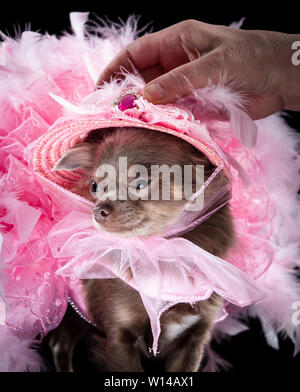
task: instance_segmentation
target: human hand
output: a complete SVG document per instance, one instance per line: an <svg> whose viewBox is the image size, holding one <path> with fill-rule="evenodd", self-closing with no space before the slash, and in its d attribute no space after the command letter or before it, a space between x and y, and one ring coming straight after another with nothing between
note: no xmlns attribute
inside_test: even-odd
<svg viewBox="0 0 300 392"><path fill-rule="evenodd" d="M290 35L277 32L250 30L241 30L231 27L212 25L193 20L187 20L169 27L158 32L146 35L130 43L113 59L100 76L96 86L108 80L120 71L120 67L130 70L134 66L144 78L147 83L143 91L143 96L153 103L166 103L173 102L183 97L195 89L201 88L211 84L219 84L228 86L244 95L247 102L245 109L253 119L263 118L282 109L300 110L300 66L294 66L291 60L293 54L292 43L300 39L300 35Z"/></svg>

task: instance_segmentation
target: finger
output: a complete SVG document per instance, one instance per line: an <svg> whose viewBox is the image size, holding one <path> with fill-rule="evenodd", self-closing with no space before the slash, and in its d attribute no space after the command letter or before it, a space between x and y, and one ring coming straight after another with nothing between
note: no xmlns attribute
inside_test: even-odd
<svg viewBox="0 0 300 392"><path fill-rule="evenodd" d="M145 68L144 70L140 71L140 74L145 82L148 83L153 80L164 74L165 72L160 64L158 64L151 67Z"/></svg>
<svg viewBox="0 0 300 392"><path fill-rule="evenodd" d="M244 109L249 115L252 119L256 120L264 118L270 115L278 112L284 109L284 102L282 98L278 95L279 96L273 95L266 96L268 95L261 96L255 95L257 96L248 96L247 102L244 107Z"/></svg>
<svg viewBox="0 0 300 392"><path fill-rule="evenodd" d="M122 68L132 72L133 71L132 67L139 71L141 71L146 68L152 67L160 62L160 40L159 33L153 33L144 36L134 41L128 45L112 60L101 74L96 84L98 86L105 82L109 82L111 78L121 71Z"/></svg>
<svg viewBox="0 0 300 392"><path fill-rule="evenodd" d="M215 84L221 81L224 82L226 74L223 60L219 49L215 49L201 58L178 67L160 76L146 85L143 92L144 97L152 103L166 103L173 102L189 94L192 90L204 87L211 84Z"/></svg>

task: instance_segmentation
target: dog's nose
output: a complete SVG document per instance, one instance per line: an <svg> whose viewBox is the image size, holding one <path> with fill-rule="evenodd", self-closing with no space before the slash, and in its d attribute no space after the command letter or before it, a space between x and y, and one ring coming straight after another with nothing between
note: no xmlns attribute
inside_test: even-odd
<svg viewBox="0 0 300 392"><path fill-rule="evenodd" d="M113 209L111 205L107 203L101 203L96 206L93 208L95 220L99 223L104 223L108 216L112 213Z"/></svg>

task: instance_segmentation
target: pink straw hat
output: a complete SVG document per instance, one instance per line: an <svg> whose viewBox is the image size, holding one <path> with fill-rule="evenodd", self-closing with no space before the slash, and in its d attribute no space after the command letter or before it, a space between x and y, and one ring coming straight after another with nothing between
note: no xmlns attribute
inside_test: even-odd
<svg viewBox="0 0 300 392"><path fill-rule="evenodd" d="M167 133L178 137L190 143L207 156L215 166L223 166L226 173L230 178L230 167L223 153L210 137L205 125L199 121L195 121L192 114L188 109L175 105L153 105L137 94L128 93L123 95L116 101L107 103L96 113L92 111L85 113L78 118L64 119L54 124L45 135L39 139L33 151L33 169L37 174L66 189L70 189L74 183L82 177L82 170L67 171L63 170L51 171L56 163L67 151L75 145L84 141L90 131L97 129L103 129L111 127L138 127ZM67 108L75 110L73 105L53 95L53 98L57 100ZM134 96L131 101L127 98Z"/></svg>

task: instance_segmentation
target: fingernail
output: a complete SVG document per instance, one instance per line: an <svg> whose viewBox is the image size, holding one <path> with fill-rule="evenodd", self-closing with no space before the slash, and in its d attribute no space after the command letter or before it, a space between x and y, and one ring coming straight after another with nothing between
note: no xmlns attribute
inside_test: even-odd
<svg viewBox="0 0 300 392"><path fill-rule="evenodd" d="M146 99L150 101L158 101L164 98L166 94L166 91L164 87L159 83L154 83L149 85L144 88L143 94Z"/></svg>

